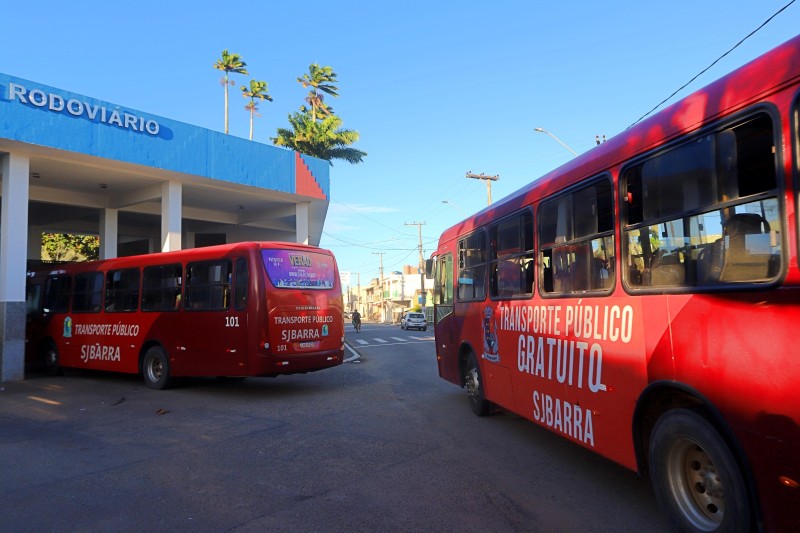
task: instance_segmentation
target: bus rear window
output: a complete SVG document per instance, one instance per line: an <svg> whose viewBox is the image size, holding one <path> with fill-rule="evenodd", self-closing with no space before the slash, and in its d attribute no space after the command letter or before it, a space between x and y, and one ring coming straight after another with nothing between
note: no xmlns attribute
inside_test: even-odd
<svg viewBox="0 0 800 533"><path fill-rule="evenodd" d="M309 251L293 250L270 249L262 251L262 257L269 278L274 287L283 288L329 289L334 287L335 277L334 258L329 255Z"/></svg>

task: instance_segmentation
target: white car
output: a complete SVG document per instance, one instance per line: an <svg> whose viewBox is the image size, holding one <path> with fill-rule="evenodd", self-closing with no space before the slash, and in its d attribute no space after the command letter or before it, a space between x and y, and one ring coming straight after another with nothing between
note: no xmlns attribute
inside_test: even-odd
<svg viewBox="0 0 800 533"><path fill-rule="evenodd" d="M409 312L404 315L401 320L400 325L401 329L407 330L410 329L418 329L423 331L427 331L427 324L425 316L423 313L413 312Z"/></svg>

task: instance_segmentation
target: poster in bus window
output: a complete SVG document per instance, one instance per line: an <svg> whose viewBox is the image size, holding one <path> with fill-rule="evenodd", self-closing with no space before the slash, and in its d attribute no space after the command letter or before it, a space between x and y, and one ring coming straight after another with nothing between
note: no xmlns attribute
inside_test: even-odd
<svg viewBox="0 0 800 533"><path fill-rule="evenodd" d="M262 250L263 260L270 280L274 286L281 288L331 289L334 285L334 275L333 260L331 256L307 251L291 250Z"/></svg>

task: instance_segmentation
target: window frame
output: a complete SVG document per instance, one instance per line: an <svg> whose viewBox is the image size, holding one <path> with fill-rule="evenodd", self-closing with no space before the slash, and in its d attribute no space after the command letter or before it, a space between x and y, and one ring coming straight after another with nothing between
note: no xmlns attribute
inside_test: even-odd
<svg viewBox="0 0 800 533"><path fill-rule="evenodd" d="M183 283L184 275L183 264L179 263L170 263L147 266L142 269L141 278L141 311L146 313L157 312L173 312L179 310L183 295ZM154 280L150 280L148 275L155 271L159 271L161 275L156 278L159 282L158 286L149 287L148 282ZM172 280L178 279L176 286L170 287L165 281ZM154 306L152 302L161 302L161 306ZM165 276L164 273L172 272L171 276ZM176 278L174 275L176 272L180 275ZM158 298L151 298L151 295L156 295Z"/></svg>
<svg viewBox="0 0 800 533"><path fill-rule="evenodd" d="M234 265L231 257L226 258L193 261L186 264L184 272L184 309L193 312L225 312L231 308ZM193 282L194 274L191 270L198 265L216 265L227 266L227 279L221 282L216 280L197 283ZM215 298L215 294L217 288L221 288L223 306L211 306ZM202 289L208 289L208 298L196 299L195 291L202 294ZM201 305L204 301L208 306L198 305L198 299Z"/></svg>
<svg viewBox="0 0 800 533"><path fill-rule="evenodd" d="M84 314L99 313L104 307L104 291L105 277L103 272L99 271L86 271L77 273L73 276L72 283L71 312L76 313ZM93 279L91 285L86 285L91 289L78 290L80 279ZM99 290L96 286L97 278L99 278ZM89 305L83 305L89 302L94 302L96 298L96 302Z"/></svg>
<svg viewBox="0 0 800 533"><path fill-rule="evenodd" d="M104 275L105 281L105 287L103 303L104 312L109 313L130 313L138 311L140 307L141 289L141 280L142 276L140 267L128 267L124 268L112 269L105 271ZM128 283L121 288L113 287L108 279L116 273L135 273L136 283L135 285ZM119 309L116 308L116 304L121 301L124 305ZM126 276L120 281L124 283L130 281ZM134 306L129 305L130 302L135 302Z"/></svg>
<svg viewBox="0 0 800 533"><path fill-rule="evenodd" d="M602 171L567 188L540 200L536 208L535 227L536 246L535 250L537 267L536 280L539 294L543 299L577 297L605 297L613 293L616 287L617 260L617 230L619 218L617 214L614 179L609 171ZM598 247L613 255L601 262L597 261L598 279L608 279L607 286L579 289L555 290L555 281L552 267L545 266L546 260L552 261L553 255L556 251L574 254L577 247L588 246L587 250L594 256L593 244L599 240ZM600 230L600 214L596 214L594 230L577 235L574 226L577 219L574 209L573 198L584 191L594 188L601 182L606 183L610 212L610 227ZM564 222L569 225L570 238L563 241L543 244L542 239L543 225L550 222L550 218L542 214L543 210L570 196L570 212ZM552 290L547 290L545 285L548 268L550 269ZM589 273L595 263L592 258L589 263ZM547 252L551 252L549 258L544 257ZM604 269L607 277L601 276ZM611 239L610 247L606 242Z"/></svg>
<svg viewBox="0 0 800 533"><path fill-rule="evenodd" d="M490 299L497 300L529 299L533 296L537 271L536 251L535 242L536 226L533 208L530 206L526 206L489 224L488 229L489 240L488 244L487 273ZM498 244L498 232L500 227L517 218L517 241L518 247L515 252L503 253ZM518 267L520 277L516 288L505 294L501 290L501 269L508 262ZM530 290L525 293L520 290L523 282ZM527 230L527 235L518 233ZM527 277L523 281L523 274ZM532 276L529 280L527 276Z"/></svg>
<svg viewBox="0 0 800 533"><path fill-rule="evenodd" d="M70 309L73 284L73 280L71 275L63 273L48 275L45 281L42 302L42 309L44 313L52 314L59 313L68 313ZM61 290L55 294L58 298L62 305L56 308L52 308L47 304L51 304L53 295L52 288L54 279L61 281Z"/></svg>
<svg viewBox="0 0 800 533"><path fill-rule="evenodd" d="M454 300L458 302L474 302L485 301L488 294L487 287L488 255L488 236L484 227L482 227L462 236L457 240L454 260L456 269L456 279L454 295ZM473 238L482 238L482 260L478 262L470 262L467 264L468 253L462 256L462 244L466 243ZM461 293L461 287L472 285L473 297L462 298ZM480 276L473 275L471 278L462 277L462 272L480 270ZM479 284L475 282L480 282L480 289L482 293L478 296L476 288ZM468 248L464 246L463 251L477 249L478 248ZM472 283L466 283L466 279L470 279Z"/></svg>
<svg viewBox="0 0 800 533"><path fill-rule="evenodd" d="M620 201L618 222L621 277L623 289L629 294L678 293L703 293L735 290L739 291L764 290L778 286L785 276L787 265L787 240L785 218L785 181L782 144L782 120L774 105L767 103L760 103L674 140L626 162L619 170L618 189ZM702 284L685 282L680 284L635 285L631 281L631 274L627 265L629 254L629 235L639 229L678 222L691 224L692 218L712 215L716 212L772 200L776 203L778 228L770 228L779 231L780 252L776 255L779 263L773 276L759 280L719 281ZM627 172L666 153L671 152L702 138L740 127L764 115L771 121L775 188L721 201L716 198L713 203L649 219L629 224L630 212L628 201L621 201L628 198L628 187ZM712 154L717 161L721 153L718 149ZM693 238L691 233L683 239Z"/></svg>

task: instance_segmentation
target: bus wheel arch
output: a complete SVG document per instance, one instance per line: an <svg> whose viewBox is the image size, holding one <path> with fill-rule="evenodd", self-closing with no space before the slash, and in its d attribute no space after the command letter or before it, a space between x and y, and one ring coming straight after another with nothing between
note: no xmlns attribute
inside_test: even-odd
<svg viewBox="0 0 800 533"><path fill-rule="evenodd" d="M659 505L672 527L681 530L710 531L749 531L758 520L759 512L751 473L735 438L714 407L698 394L680 387L653 384L640 398L634 418L634 441L639 472L649 478Z"/></svg>
<svg viewBox="0 0 800 533"><path fill-rule="evenodd" d="M166 352L160 344L152 343L147 345L143 346L140 367L142 377L148 387L153 389L160 390L169 388L173 382L173 377L171 376L169 359Z"/></svg>

